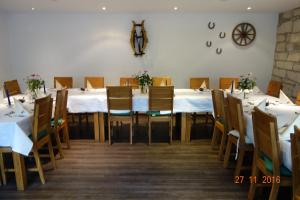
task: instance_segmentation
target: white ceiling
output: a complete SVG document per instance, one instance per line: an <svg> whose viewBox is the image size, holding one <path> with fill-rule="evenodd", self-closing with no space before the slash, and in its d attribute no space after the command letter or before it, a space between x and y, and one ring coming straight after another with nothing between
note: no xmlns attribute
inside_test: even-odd
<svg viewBox="0 0 300 200"><path fill-rule="evenodd" d="M282 12L293 8L300 7L300 0L0 0L0 9L5 11L18 12L30 11L33 7L35 8L34 12L102 12L102 6L106 6L107 8L106 12L174 12L174 6L178 6L180 12L243 12L247 11L247 7L250 6L253 8L250 12Z"/></svg>

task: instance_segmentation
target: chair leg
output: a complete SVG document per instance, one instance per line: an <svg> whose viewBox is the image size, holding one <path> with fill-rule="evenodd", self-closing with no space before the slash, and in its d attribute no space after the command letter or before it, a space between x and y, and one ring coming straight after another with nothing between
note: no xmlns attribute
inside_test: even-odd
<svg viewBox="0 0 300 200"><path fill-rule="evenodd" d="M33 152L34 157L35 159L36 165L39 175L40 179L42 184L45 184L45 178L44 173L40 159L40 157L37 149L34 147Z"/></svg>
<svg viewBox="0 0 300 200"><path fill-rule="evenodd" d="M108 121L108 133L109 145L111 145L111 123L109 119Z"/></svg>
<svg viewBox="0 0 300 200"><path fill-rule="evenodd" d="M250 187L248 193L248 200L254 200L255 196L255 193L257 185L256 185L257 183L256 182L252 180L251 182L250 180ZM254 155L252 166L252 170L251 177L255 177L257 179L259 176L259 171L256 165L256 163L255 152Z"/></svg>
<svg viewBox="0 0 300 200"><path fill-rule="evenodd" d="M227 138L227 134L226 133L222 133L221 144L220 143L219 154L219 160L223 160L224 156L224 152Z"/></svg>
<svg viewBox="0 0 300 200"><path fill-rule="evenodd" d="M216 149L217 143L217 137L219 130L215 124L214 129L212 139L211 145L212 149Z"/></svg>
<svg viewBox="0 0 300 200"><path fill-rule="evenodd" d="M276 200L277 198L280 185L281 184L279 184L275 182L275 183L272 184L272 188L269 196L269 200Z"/></svg>
<svg viewBox="0 0 300 200"><path fill-rule="evenodd" d="M65 158L64 157L63 153L62 146L59 134L59 131L58 133L56 129L54 132L54 133L56 141L57 146L60 156L61 159Z"/></svg>
<svg viewBox="0 0 300 200"><path fill-rule="evenodd" d="M70 149L70 144L69 131L68 126L66 123L63 128L63 133L64 141L65 141L67 145L67 149Z"/></svg>
<svg viewBox="0 0 300 200"><path fill-rule="evenodd" d="M226 150L224 158L223 166L224 168L228 168L230 156L233 143L232 144L231 138L229 135L227 144L226 149Z"/></svg>
<svg viewBox="0 0 300 200"><path fill-rule="evenodd" d="M172 134L173 130L173 122L172 117L169 124L170 125L169 130L170 144L172 144L172 140L173 132Z"/></svg>
<svg viewBox="0 0 300 200"><path fill-rule="evenodd" d="M51 139L49 139L48 144L48 148L51 161L53 168L54 169L56 169L56 162L54 153L53 149L53 145L52 144Z"/></svg>
<svg viewBox="0 0 300 200"><path fill-rule="evenodd" d="M130 126L130 144L132 145L133 129L133 125L131 121Z"/></svg>
<svg viewBox="0 0 300 200"><path fill-rule="evenodd" d="M149 137L148 143L150 146L151 142L151 120L148 120L148 139Z"/></svg>
<svg viewBox="0 0 300 200"><path fill-rule="evenodd" d="M238 159L236 164L235 173L234 171L234 176L239 176L241 171L241 167L242 169L244 159L245 151L244 149L240 149L238 153Z"/></svg>
<svg viewBox="0 0 300 200"><path fill-rule="evenodd" d="M3 185L6 185L7 183L6 177L4 164L3 153L0 153L0 166L2 181Z"/></svg>

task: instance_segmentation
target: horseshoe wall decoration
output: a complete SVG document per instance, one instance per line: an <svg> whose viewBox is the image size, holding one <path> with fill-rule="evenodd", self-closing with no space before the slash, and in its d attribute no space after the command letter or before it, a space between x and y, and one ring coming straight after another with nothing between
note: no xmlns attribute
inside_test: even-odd
<svg viewBox="0 0 300 200"><path fill-rule="evenodd" d="M222 39L226 37L226 33L224 32L220 32L219 34L219 38L221 38Z"/></svg>
<svg viewBox="0 0 300 200"><path fill-rule="evenodd" d="M145 23L144 19L140 24L138 24L134 21L132 21L133 25L131 33L130 43L135 56L142 56L146 53L144 52L147 46L148 40L146 31L144 27L144 21Z"/></svg>
<svg viewBox="0 0 300 200"><path fill-rule="evenodd" d="M216 52L218 55L222 54L222 48L218 48L217 47Z"/></svg>
<svg viewBox="0 0 300 200"><path fill-rule="evenodd" d="M207 41L206 44L207 47L211 47L212 46L212 42L211 41Z"/></svg>
<svg viewBox="0 0 300 200"><path fill-rule="evenodd" d="M213 29L215 28L215 22L209 22L208 24L208 28L212 30Z"/></svg>

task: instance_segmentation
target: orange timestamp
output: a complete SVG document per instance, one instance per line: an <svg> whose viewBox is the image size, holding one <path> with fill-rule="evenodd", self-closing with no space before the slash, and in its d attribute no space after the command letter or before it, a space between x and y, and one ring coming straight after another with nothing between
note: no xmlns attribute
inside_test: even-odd
<svg viewBox="0 0 300 200"><path fill-rule="evenodd" d="M256 176L251 176L247 177L243 176L235 176L234 181L235 184L240 184L244 183L245 180L248 179L251 185L252 184L258 183L265 184L271 184L275 183L279 184L280 182L280 176L262 176L262 179L258 179L258 177Z"/></svg>

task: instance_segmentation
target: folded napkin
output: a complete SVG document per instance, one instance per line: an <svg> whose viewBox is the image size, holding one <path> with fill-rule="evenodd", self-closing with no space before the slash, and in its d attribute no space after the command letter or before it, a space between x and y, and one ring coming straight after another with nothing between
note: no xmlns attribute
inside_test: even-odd
<svg viewBox="0 0 300 200"><path fill-rule="evenodd" d="M4 98L4 90L3 92L2 88L0 88L0 102L3 102Z"/></svg>
<svg viewBox="0 0 300 200"><path fill-rule="evenodd" d="M89 80L87 82L87 89L93 89L93 87Z"/></svg>
<svg viewBox="0 0 300 200"><path fill-rule="evenodd" d="M56 80L56 89L60 90L65 88L60 82Z"/></svg>
<svg viewBox="0 0 300 200"><path fill-rule="evenodd" d="M279 97L280 103L287 104L294 104L286 95L282 90L280 90L280 94Z"/></svg>
<svg viewBox="0 0 300 200"><path fill-rule="evenodd" d="M261 111L265 112L266 110L266 100L268 99L264 99L257 105L257 109L258 107Z"/></svg>
<svg viewBox="0 0 300 200"><path fill-rule="evenodd" d="M202 89L207 89L206 81L203 81L200 87Z"/></svg>
<svg viewBox="0 0 300 200"><path fill-rule="evenodd" d="M15 108L14 106L15 114L18 116L26 116L30 115L30 113L23 105L18 99L14 98L14 102Z"/></svg>
<svg viewBox="0 0 300 200"><path fill-rule="evenodd" d="M294 126L298 126L299 128L300 124L300 115L296 115L296 116L292 122L279 128L278 129L279 136L280 140L290 140L290 134L293 133L294 133Z"/></svg>
<svg viewBox="0 0 300 200"><path fill-rule="evenodd" d="M235 82L234 79L231 83L230 87L228 88L230 91L230 93L233 93L235 89Z"/></svg>

